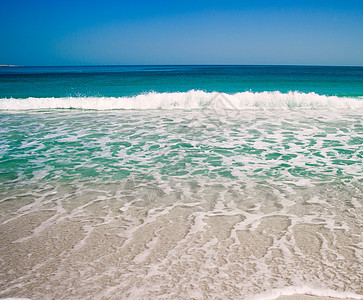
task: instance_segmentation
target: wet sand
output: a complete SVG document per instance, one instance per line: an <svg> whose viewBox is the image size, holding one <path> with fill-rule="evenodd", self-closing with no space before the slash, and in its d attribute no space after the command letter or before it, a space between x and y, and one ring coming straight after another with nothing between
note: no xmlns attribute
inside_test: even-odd
<svg viewBox="0 0 363 300"><path fill-rule="evenodd" d="M0 297L23 297L33 299L246 299L268 293L261 300L275 299L282 295L288 298L324 299L307 295L329 296L358 299L363 294L362 259L362 172L360 135L362 114L349 113L291 112L263 112L244 115L243 121L238 115L219 120L216 116L194 112L164 112L162 118L158 112L89 113L50 113L46 115L6 115L4 127L7 158L2 164L9 177L0 175ZM224 124L222 133L214 124ZM183 129L194 123L189 132Z"/></svg>
<svg viewBox="0 0 363 300"><path fill-rule="evenodd" d="M354 300L356 299L350 298L342 298L328 297L314 296L310 295L296 294L297 295L281 296L276 299L277 300L341 300ZM362 300L363 298L363 297L361 298Z"/></svg>

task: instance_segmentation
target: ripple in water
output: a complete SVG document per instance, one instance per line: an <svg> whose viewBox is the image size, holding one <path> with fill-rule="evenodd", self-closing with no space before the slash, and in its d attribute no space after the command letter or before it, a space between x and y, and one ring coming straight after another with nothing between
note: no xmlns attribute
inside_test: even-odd
<svg viewBox="0 0 363 300"><path fill-rule="evenodd" d="M362 294L362 238L361 233L363 164L362 111L243 111L203 110L191 111L45 112L1 114L0 171L1 297L18 296L33 298L133 299L244 298L272 290L294 287L357 297Z"/></svg>

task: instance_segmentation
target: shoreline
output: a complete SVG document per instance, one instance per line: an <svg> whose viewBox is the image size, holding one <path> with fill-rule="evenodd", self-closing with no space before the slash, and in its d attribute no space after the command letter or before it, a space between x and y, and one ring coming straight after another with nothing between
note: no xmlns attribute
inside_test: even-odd
<svg viewBox="0 0 363 300"><path fill-rule="evenodd" d="M277 300L350 300L363 299L363 296L359 298L343 297L335 297L319 296L304 294L296 294L292 295L288 295L280 296L277 298L274 299Z"/></svg>
<svg viewBox="0 0 363 300"><path fill-rule="evenodd" d="M317 287L301 286L286 286L288 287L274 289L267 292L264 292L247 298L246 300L352 300L363 299L363 295L357 294L353 292L346 291L339 291L328 289L322 289Z"/></svg>

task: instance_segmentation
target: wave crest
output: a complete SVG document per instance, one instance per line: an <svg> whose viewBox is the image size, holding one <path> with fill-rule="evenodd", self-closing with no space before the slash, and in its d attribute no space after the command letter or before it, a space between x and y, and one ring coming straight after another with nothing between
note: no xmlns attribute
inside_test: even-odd
<svg viewBox="0 0 363 300"><path fill-rule="evenodd" d="M354 109L363 108L363 104L362 97L355 98L319 95L313 92L309 93L292 92L282 93L278 91L270 92L243 92L234 94L230 94L215 92L208 93L200 90L192 90L187 92L163 93L154 93L142 94L132 97L75 97L53 98L0 99L0 110L35 110L58 109L110 110L159 110L157 109L172 110L218 109L233 110L268 110L272 109L281 110L316 109Z"/></svg>

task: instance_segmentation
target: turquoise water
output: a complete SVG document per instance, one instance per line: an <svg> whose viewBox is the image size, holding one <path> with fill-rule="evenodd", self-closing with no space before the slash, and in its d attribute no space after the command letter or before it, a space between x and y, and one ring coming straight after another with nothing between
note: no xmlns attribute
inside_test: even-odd
<svg viewBox="0 0 363 300"><path fill-rule="evenodd" d="M231 66L123 66L117 67L33 67L0 69L0 231L2 241L0 297L19 296L33 298L135 298L139 299L158 298L249 298L264 293L285 294L292 290L320 295L359 297L363 294L361 269L363 249L361 233L363 204L363 67Z"/></svg>
<svg viewBox="0 0 363 300"><path fill-rule="evenodd" d="M202 90L208 92L221 92L232 94L247 91L257 92L270 91L279 91L283 93L291 91L298 91L304 93L314 92L323 95L330 95L358 97L363 95L363 67L271 66L107 66L103 67L36 67L0 68L0 98L57 97L116 97L133 96L154 91L159 93L186 92L192 90Z"/></svg>
<svg viewBox="0 0 363 300"><path fill-rule="evenodd" d="M338 180L343 184L347 182L358 182L362 180L363 143L361 115L353 110L345 113L299 112L258 112L241 112L231 111L219 115L214 111L196 112L144 111L128 112L60 112L0 114L2 139L1 146L0 182L5 185L30 182L65 181L88 179L105 181L122 179L129 177L168 180L171 176L190 180L195 176L203 176L213 179L220 177L236 180L246 177L265 179L290 180L307 178L317 180Z"/></svg>

